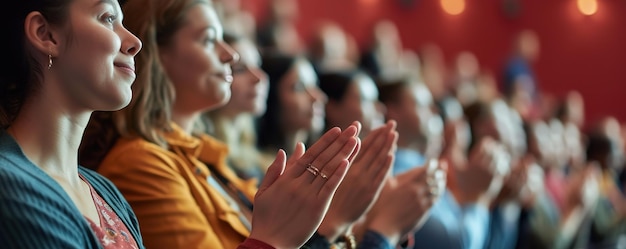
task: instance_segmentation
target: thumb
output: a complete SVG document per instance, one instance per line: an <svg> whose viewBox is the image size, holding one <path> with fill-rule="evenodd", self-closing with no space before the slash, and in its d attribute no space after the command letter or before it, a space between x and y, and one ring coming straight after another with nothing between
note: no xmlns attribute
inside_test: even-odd
<svg viewBox="0 0 626 249"><path fill-rule="evenodd" d="M280 175L282 175L285 169L286 159L286 155L283 149L278 151L276 158L273 162L269 167L263 180L258 189L256 196L259 196L267 189L277 180Z"/></svg>

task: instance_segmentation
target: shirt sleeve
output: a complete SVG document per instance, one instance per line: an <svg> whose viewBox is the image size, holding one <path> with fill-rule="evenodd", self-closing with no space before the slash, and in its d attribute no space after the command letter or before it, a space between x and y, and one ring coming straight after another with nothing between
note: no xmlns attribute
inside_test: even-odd
<svg viewBox="0 0 626 249"><path fill-rule="evenodd" d="M246 240L237 247L237 249L275 249L274 247L270 245L265 243L265 242L249 238L246 239Z"/></svg>
<svg viewBox="0 0 626 249"><path fill-rule="evenodd" d="M362 240L357 247L359 249L394 249L394 245L391 244L385 237L375 231L369 230L364 234L364 236Z"/></svg>
<svg viewBox="0 0 626 249"><path fill-rule="evenodd" d="M490 215L489 211L485 206L478 204L472 204L466 206L461 209L463 220L463 227L462 231L465 235L466 239L464 240L468 248L475 249L473 248L479 249L483 248L488 237L490 220Z"/></svg>

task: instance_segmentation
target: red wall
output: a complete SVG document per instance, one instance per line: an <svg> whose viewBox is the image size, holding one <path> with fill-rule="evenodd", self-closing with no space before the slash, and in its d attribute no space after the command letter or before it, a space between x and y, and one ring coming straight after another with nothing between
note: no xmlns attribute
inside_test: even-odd
<svg viewBox="0 0 626 249"><path fill-rule="evenodd" d="M578 11L575 0L517 0L521 8L517 17L508 17L503 10L502 3L506 0L466 0L467 5L464 12L457 16L447 15L441 8L438 0L416 0L413 7L402 6L399 0L299 0L300 12L299 27L302 35L306 38L313 29L318 20L329 19L340 23L345 30L354 35L361 45L366 45L369 35L369 29L375 21L384 18L394 21L401 31L401 35L405 48L416 49L426 42L433 42L441 46L448 62L460 51L468 50L476 54L482 67L498 73L506 59L514 36L518 31L527 28L535 30L539 35L541 46L540 58L534 65L541 89L558 96L569 90L579 90L585 98L587 118L588 122L605 115L613 115L626 122L626 108L622 107L626 94L626 0L598 0L598 12L591 16L584 16ZM268 0L249 0L244 2L245 7L254 13L259 19L263 17Z"/></svg>

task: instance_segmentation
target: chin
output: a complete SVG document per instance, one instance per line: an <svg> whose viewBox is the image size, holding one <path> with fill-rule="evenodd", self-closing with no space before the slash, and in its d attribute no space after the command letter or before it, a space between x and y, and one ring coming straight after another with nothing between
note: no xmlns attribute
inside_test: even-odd
<svg viewBox="0 0 626 249"><path fill-rule="evenodd" d="M264 106L258 106L253 109L252 108L251 115L252 113L255 117L259 117L266 113L266 107Z"/></svg>
<svg viewBox="0 0 626 249"><path fill-rule="evenodd" d="M210 106L211 109L219 108L224 106L227 105L230 99L230 95L227 95L222 98L217 100L212 104Z"/></svg>
<svg viewBox="0 0 626 249"><path fill-rule="evenodd" d="M105 111L116 111L124 108L129 105L132 99L132 92L129 88L126 92L126 90L119 93L114 97L110 98L103 107L98 110Z"/></svg>

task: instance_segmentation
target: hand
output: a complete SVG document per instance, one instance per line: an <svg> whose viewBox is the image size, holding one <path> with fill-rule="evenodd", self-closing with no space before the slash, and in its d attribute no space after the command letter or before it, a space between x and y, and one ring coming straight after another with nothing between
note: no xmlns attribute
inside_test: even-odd
<svg viewBox="0 0 626 249"><path fill-rule="evenodd" d="M397 244L400 239L405 235L421 227L426 219L428 211L437 200L445 188L447 165L445 162L431 160L426 166L416 168L394 177L388 179L381 193L380 197L374 206L367 218L369 222L368 228L377 232L384 236L393 244Z"/></svg>
<svg viewBox="0 0 626 249"><path fill-rule="evenodd" d="M502 187L499 193L492 204L492 205L496 205L500 203L511 201L515 201L522 202L522 192L525 188L528 189L527 186L529 174L530 167L533 165L534 161L531 157L525 157L517 162L513 168L511 169L511 173L505 176ZM525 196L525 198L531 198L533 197Z"/></svg>
<svg viewBox="0 0 626 249"><path fill-rule="evenodd" d="M588 210L592 209L600 195L599 183L600 171L600 167L595 163L590 163L587 167L577 172L572 173L568 180L567 186L566 205L566 213L578 207Z"/></svg>
<svg viewBox="0 0 626 249"><path fill-rule="evenodd" d="M455 198L460 205L464 205L468 203L480 203L488 207L493 199L495 198L502 188L503 178L507 172L508 163L506 159L507 155L502 146L489 137L485 137L471 151L467 165L457 165L453 168L454 172L455 186L452 190Z"/></svg>
<svg viewBox="0 0 626 249"><path fill-rule="evenodd" d="M545 173L543 169L537 164L532 156L525 159L528 164L527 173L527 180L525 183L520 195L520 200L523 208L530 208L534 206L536 202L538 196L542 195L546 190L544 182L545 182Z"/></svg>
<svg viewBox="0 0 626 249"><path fill-rule="evenodd" d="M331 242L336 240L338 236L347 232L352 224L356 221L365 213L369 210L377 198L381 190L385 179L393 162L396 147L397 135L395 122L388 122L387 124L370 132L363 141L358 155L354 160L346 176L334 196L328 212L318 230L318 233L322 235Z"/></svg>
<svg viewBox="0 0 626 249"><path fill-rule="evenodd" d="M276 159L268 169L267 173L255 197L255 206L253 211L252 226L250 238L262 241L278 249L287 248L299 248L309 239L320 224L329 207L332 198L337 188L343 179L349 167L348 159L352 157L360 141L356 136L358 128L353 125L342 132L339 128L333 128L326 133L305 153L304 145L300 143L296 146L294 153L287 161L284 151L279 151Z"/></svg>

